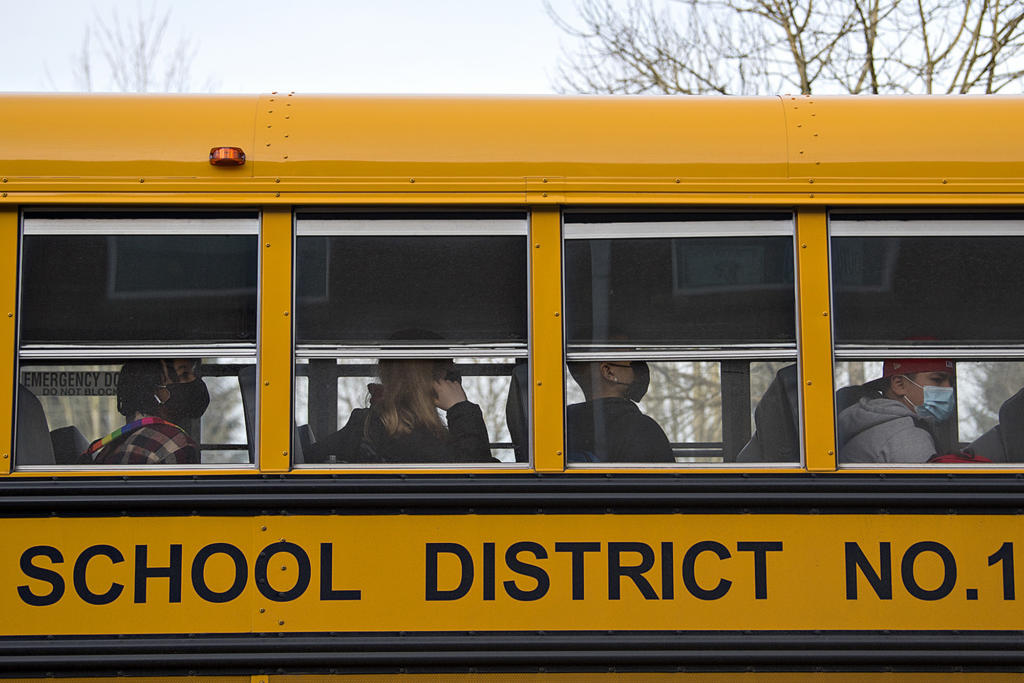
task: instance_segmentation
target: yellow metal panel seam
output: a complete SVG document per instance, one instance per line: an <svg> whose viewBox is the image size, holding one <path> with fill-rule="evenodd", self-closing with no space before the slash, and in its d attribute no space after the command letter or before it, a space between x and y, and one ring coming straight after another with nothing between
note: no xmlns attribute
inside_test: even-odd
<svg viewBox="0 0 1024 683"><path fill-rule="evenodd" d="M263 210L260 239L261 245L259 385L259 462L261 471L280 472L289 470L291 423L292 331L292 214L290 206L265 206Z"/></svg>
<svg viewBox="0 0 1024 683"><path fill-rule="evenodd" d="M11 473L13 457L13 398L16 392L15 361L17 351L15 347L17 322L16 308L17 300L18 211L18 206L2 206L0 211L0 273L6 274L0 287L0 326L0 385L10 388L0 392L0 415L8 416L0 421L0 476Z"/></svg>
<svg viewBox="0 0 1024 683"><path fill-rule="evenodd" d="M564 470L563 347L561 286L562 280L561 235L561 214L558 206L532 208L530 224L530 283L532 304L530 308L531 406L534 464L537 472L554 472Z"/></svg>
<svg viewBox="0 0 1024 683"><path fill-rule="evenodd" d="M801 208L797 214L799 331L803 417L803 432L807 469L811 471L834 471L836 467L835 446L835 425L833 415L833 395L832 327L829 290L829 250L826 211L822 208Z"/></svg>

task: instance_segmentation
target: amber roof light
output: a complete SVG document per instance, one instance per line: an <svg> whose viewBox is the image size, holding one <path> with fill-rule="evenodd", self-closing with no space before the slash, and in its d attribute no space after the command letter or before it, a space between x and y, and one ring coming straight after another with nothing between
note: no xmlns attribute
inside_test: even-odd
<svg viewBox="0 0 1024 683"><path fill-rule="evenodd" d="M245 153L240 147L215 147L210 149L209 158L210 164L216 166L240 166L245 164Z"/></svg>

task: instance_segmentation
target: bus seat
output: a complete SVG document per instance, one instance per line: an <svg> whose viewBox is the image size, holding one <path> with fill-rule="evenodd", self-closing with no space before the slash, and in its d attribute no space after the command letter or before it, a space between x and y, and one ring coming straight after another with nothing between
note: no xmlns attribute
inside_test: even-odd
<svg viewBox="0 0 1024 683"><path fill-rule="evenodd" d="M1024 462L1024 388L1001 404L999 411L999 422L967 446L966 450L976 455L984 457L994 462Z"/></svg>
<svg viewBox="0 0 1024 683"><path fill-rule="evenodd" d="M523 359L518 359L515 364L512 371L509 393L506 404L506 420L510 436L513 442L516 462L529 462L529 413L528 408L529 386L529 369L527 361Z"/></svg>
<svg viewBox="0 0 1024 683"><path fill-rule="evenodd" d="M50 438L52 445L56 464L63 465L79 464L79 458L89 445L88 441L76 426L70 425L50 431Z"/></svg>
<svg viewBox="0 0 1024 683"><path fill-rule="evenodd" d="M15 458L18 465L52 465L56 463L47 420L41 402L29 389L19 383L17 398L17 413Z"/></svg>
<svg viewBox="0 0 1024 683"><path fill-rule="evenodd" d="M781 367L765 392L754 412L755 431L750 440L736 456L736 462L799 462L799 417L798 400L799 391L796 364Z"/></svg>
<svg viewBox="0 0 1024 683"><path fill-rule="evenodd" d="M257 374L255 365L246 365L239 370L238 375L239 386L242 400L246 435L246 439L250 462L255 462L256 424L256 412Z"/></svg>
<svg viewBox="0 0 1024 683"><path fill-rule="evenodd" d="M305 453L310 451L311 446L316 442L315 436L310 425L305 424L295 426L293 434L293 463L300 464L305 463Z"/></svg>

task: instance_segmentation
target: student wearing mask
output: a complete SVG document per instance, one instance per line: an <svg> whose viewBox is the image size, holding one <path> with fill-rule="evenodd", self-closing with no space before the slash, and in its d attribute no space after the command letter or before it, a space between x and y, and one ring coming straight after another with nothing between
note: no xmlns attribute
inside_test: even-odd
<svg viewBox="0 0 1024 683"><path fill-rule="evenodd" d="M125 426L93 442L83 454L82 459L85 463L110 465L121 464L198 464L200 460L200 447L181 425L202 416L210 401L208 389L198 374L199 361L192 359L168 359L164 360L135 360L125 363L119 375L117 389L118 411L127 418Z"/></svg>
<svg viewBox="0 0 1024 683"><path fill-rule="evenodd" d="M840 463L925 463L944 450L937 446L937 428L955 414L956 401L954 388L955 368L953 361L942 359L895 359L883 361L883 377L866 385L881 393L876 397L863 397L840 413L838 420L840 443Z"/></svg>
<svg viewBox="0 0 1024 683"><path fill-rule="evenodd" d="M651 418L640 412L637 402L646 394L650 379L648 366L643 361L569 362L569 372L583 391L587 401L567 406L567 445L569 462L624 463L675 463L669 440L660 426Z"/></svg>

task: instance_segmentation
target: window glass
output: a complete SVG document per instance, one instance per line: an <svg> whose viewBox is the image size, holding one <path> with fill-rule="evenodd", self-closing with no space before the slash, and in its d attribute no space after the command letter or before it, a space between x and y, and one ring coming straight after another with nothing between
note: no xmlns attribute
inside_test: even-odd
<svg viewBox="0 0 1024 683"><path fill-rule="evenodd" d="M528 461L527 397L527 219L524 213L425 212L310 212L297 216L296 277L295 461L298 466L485 465Z"/></svg>
<svg viewBox="0 0 1024 683"><path fill-rule="evenodd" d="M937 456L966 453L984 459L975 463L965 460L963 464L1024 463L1024 360L991 360L977 361L915 358L905 360L898 366L894 360L843 360L836 363L836 407L839 414L837 434L840 464L849 466L906 464L922 466ZM939 408L918 410L926 397L923 387L932 385L952 389L947 418ZM935 370L949 375L949 382L936 381ZM893 377L901 378L902 385L893 387Z"/></svg>
<svg viewBox="0 0 1024 683"><path fill-rule="evenodd" d="M384 465L365 451L360 452L361 439L347 443L331 436L348 425L354 414L372 407L381 379L378 364L372 360L303 359L296 367L295 415L298 464ZM515 358L459 358L454 363L468 399L479 406L488 437L487 449L495 461L510 463L517 461L517 453L510 434L508 406ZM447 425L447 412L442 412L439 417ZM522 426L517 434L521 441L525 436ZM521 462L527 461L524 452L518 455Z"/></svg>
<svg viewBox="0 0 1024 683"><path fill-rule="evenodd" d="M399 330L428 329L444 338L461 342L526 343L527 308L525 219L521 214L489 216L478 221L432 213L420 218L359 217L343 218L317 215L299 219L299 235L296 242L297 343L353 343L386 342Z"/></svg>
<svg viewBox="0 0 1024 683"><path fill-rule="evenodd" d="M72 361L22 360L19 373L16 464L23 466L44 465L98 467L125 465L157 465L240 464L254 462L254 445L247 433L254 428L254 381L247 390L243 380L248 373L255 377L255 361L251 358L211 358L203 359L179 359L176 364L194 364L197 378L170 387L170 394L163 394L166 380L162 376L163 365L174 365L157 359L135 359Z"/></svg>
<svg viewBox="0 0 1024 683"><path fill-rule="evenodd" d="M923 216L901 217L850 215L832 216L832 271L836 344L914 343L919 344L965 343L1018 343L1024 336L1024 273L1024 218L959 216L947 214L943 217Z"/></svg>
<svg viewBox="0 0 1024 683"><path fill-rule="evenodd" d="M137 219L68 218L30 217L26 217L22 256L21 343L75 343L254 342L256 338L256 292L258 268L258 239L255 233L255 218L181 219L181 230L175 234L150 234L179 221L149 217Z"/></svg>
<svg viewBox="0 0 1024 683"><path fill-rule="evenodd" d="M795 361L796 353L793 221L791 214L642 214L637 216L580 212L565 215L565 256L567 365L567 459L571 465L794 462L800 458Z"/></svg>
<svg viewBox="0 0 1024 683"><path fill-rule="evenodd" d="M147 212L29 212L24 216L21 261L19 349L15 462L18 467L46 466L219 465L255 462L258 217L254 212Z"/></svg>
<svg viewBox="0 0 1024 683"><path fill-rule="evenodd" d="M943 464L972 465L1024 461L1024 417L1017 392L1024 384L1024 356L1021 352L1024 274L1018 264L1024 256L1024 217L1004 212L978 213L955 211L936 213L836 213L830 216L832 276L836 349L836 404L839 463L846 466Z"/></svg>
<svg viewBox="0 0 1024 683"><path fill-rule="evenodd" d="M792 342L795 338L792 220L763 219L626 222L611 215L566 216L565 272L568 343L601 343L623 334L636 344L671 344ZM758 230L791 234L757 235ZM576 234L593 236L587 239L571 239Z"/></svg>
<svg viewBox="0 0 1024 683"><path fill-rule="evenodd" d="M756 430L755 411L779 370L787 365L786 361L771 362L735 360L722 362L700 361L652 361L645 364L649 367L650 383L646 393L636 402L640 410L663 430L671 446L673 460L677 463L710 463L715 464L745 461L738 456L747 446ZM791 453L762 460L785 461L798 459L797 417L793 416L788 425L780 425L780 431L787 431ZM568 405L583 404L586 400L580 385L573 380L566 384ZM569 449L569 460L574 463L599 462L592 456ZM747 448L747 456L752 453L752 448ZM636 456L643 459L645 455L641 452Z"/></svg>

